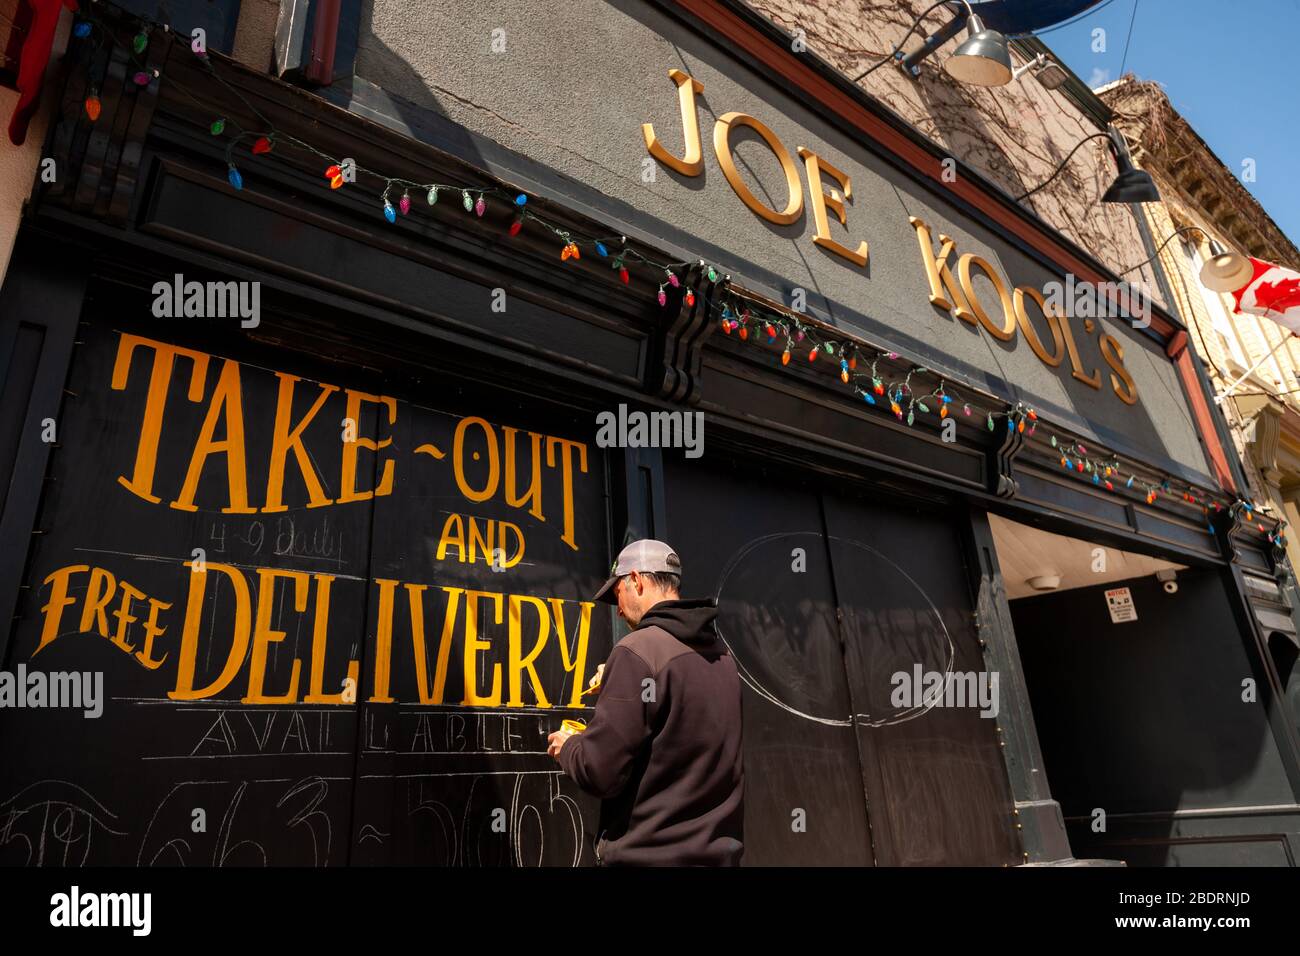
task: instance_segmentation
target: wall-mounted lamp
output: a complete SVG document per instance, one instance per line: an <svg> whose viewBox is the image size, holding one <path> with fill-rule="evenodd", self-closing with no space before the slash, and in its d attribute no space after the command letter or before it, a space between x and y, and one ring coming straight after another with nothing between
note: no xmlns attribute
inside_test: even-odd
<svg viewBox="0 0 1300 956"><path fill-rule="evenodd" d="M973 13L968 0L940 0L922 12L893 51L854 78L854 82L858 82L884 63L896 60L906 75L914 78L920 75L920 63L960 31L964 25L967 29L967 37L944 63L945 72L960 82L978 86L1000 86L1011 82L1013 72L1007 40L1000 32L987 29L978 16ZM900 49L926 15L938 7L946 5L963 9L954 10L953 19L923 41L921 46L911 54L903 55Z"/></svg>
<svg viewBox="0 0 1300 956"><path fill-rule="evenodd" d="M1118 169L1116 178L1101 198L1103 202L1114 203L1149 202L1159 201L1160 197L1153 181L1148 173L1134 166L1122 134L1112 125L1104 132L1100 132L1087 137L1077 143L1047 179L1034 188L1015 198L1015 202L1020 202L1037 192L1054 180L1065 167L1078 149L1091 140L1105 137L1110 142Z"/></svg>
<svg viewBox="0 0 1300 956"><path fill-rule="evenodd" d="M1119 131L1112 125L1107 130L1116 158L1119 171L1115 180L1102 197L1102 202L1121 203L1157 202L1161 199L1149 173L1135 167L1132 162L1125 139Z"/></svg>
<svg viewBox="0 0 1300 956"><path fill-rule="evenodd" d="M1200 282L1214 292L1230 292L1239 289L1253 276L1253 268L1248 257L1239 253L1227 251L1218 241L1210 238L1209 245L1211 258L1203 264L1199 274ZM1123 276L1155 259L1173 238L1185 233L1194 233L1205 237L1204 231L1200 227L1188 225L1175 229L1148 258L1125 269L1116 275Z"/></svg>
<svg viewBox="0 0 1300 956"><path fill-rule="evenodd" d="M1252 278L1254 271L1249 258L1239 253L1226 250L1220 243L1212 239L1209 242L1211 257L1202 267L1199 280L1208 288L1217 292L1233 292L1243 287Z"/></svg>

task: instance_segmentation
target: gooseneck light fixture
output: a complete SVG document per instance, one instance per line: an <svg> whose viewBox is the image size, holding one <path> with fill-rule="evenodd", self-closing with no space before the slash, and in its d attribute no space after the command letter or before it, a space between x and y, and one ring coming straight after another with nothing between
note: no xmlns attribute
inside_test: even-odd
<svg viewBox="0 0 1300 956"><path fill-rule="evenodd" d="M1098 138L1107 138L1114 153L1118 170L1117 176L1101 198L1103 202L1111 203L1154 202L1159 201L1160 197L1153 181L1148 173L1134 166L1125 141L1121 133L1112 125L1104 132L1100 132L1084 138L1077 143L1047 179L1028 191L1014 198L1016 202L1021 202L1045 187L1063 170L1073 156L1085 143Z"/></svg>
<svg viewBox="0 0 1300 956"><path fill-rule="evenodd" d="M1204 262L1199 273L1199 281L1209 290L1219 292L1230 292L1240 288L1247 283L1253 274L1253 268L1248 257L1237 252L1227 250L1215 239L1209 238L1210 259ZM1116 275L1123 276L1154 260L1171 240L1182 234L1191 232L1205 236L1204 230L1197 226L1184 226L1173 231L1148 258L1129 267Z"/></svg>
<svg viewBox="0 0 1300 956"><path fill-rule="evenodd" d="M920 74L920 63L966 26L968 35L944 64L945 71L960 82L978 86L1000 86L1011 82L1013 72L1007 40L1000 32L987 29L966 0L939 0L924 11L913 23L902 39L890 53L855 77L854 82L860 81L884 63L895 61L906 75L914 78ZM953 18L936 32L926 37L922 45L911 54L902 55L901 48L927 14L944 4L955 9Z"/></svg>
<svg viewBox="0 0 1300 956"><path fill-rule="evenodd" d="M1242 288L1250 281L1255 271L1249 258L1238 252L1225 250L1221 244L1211 238L1209 245L1211 257L1200 269L1200 280L1207 288L1217 292L1232 292Z"/></svg>

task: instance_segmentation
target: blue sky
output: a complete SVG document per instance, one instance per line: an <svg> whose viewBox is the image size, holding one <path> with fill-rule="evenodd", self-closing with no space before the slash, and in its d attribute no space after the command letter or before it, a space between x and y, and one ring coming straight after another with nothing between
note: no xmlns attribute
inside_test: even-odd
<svg viewBox="0 0 1300 956"><path fill-rule="evenodd" d="M1176 108L1295 244L1300 247L1300 0L1105 0L1074 23L1036 34L1086 83L1094 87L1118 78L1122 69L1161 84ZM1094 52L1092 31L1099 27L1105 30L1105 52ZM1255 160L1255 182L1243 181L1243 160ZM1125 58L1125 42L1132 21L1132 30Z"/></svg>

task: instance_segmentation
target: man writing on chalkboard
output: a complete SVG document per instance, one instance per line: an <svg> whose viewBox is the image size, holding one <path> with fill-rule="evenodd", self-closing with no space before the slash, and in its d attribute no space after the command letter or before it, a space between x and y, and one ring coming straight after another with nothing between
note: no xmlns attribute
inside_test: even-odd
<svg viewBox="0 0 1300 956"><path fill-rule="evenodd" d="M743 790L741 692L736 664L713 625L718 611L711 599L680 599L681 561L663 541L639 540L624 548L595 600L618 604L618 614L633 629L614 646L604 666L595 712L586 730L575 734L563 729L550 735L548 751L582 790L602 799L596 855L600 865L738 865L743 851Z"/></svg>

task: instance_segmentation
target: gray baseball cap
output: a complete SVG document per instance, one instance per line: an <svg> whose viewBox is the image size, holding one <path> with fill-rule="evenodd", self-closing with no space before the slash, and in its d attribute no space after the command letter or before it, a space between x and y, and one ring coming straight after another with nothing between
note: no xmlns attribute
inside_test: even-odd
<svg viewBox="0 0 1300 956"><path fill-rule="evenodd" d="M632 572L660 572L680 575L682 571L680 558L670 546L663 542L650 539L642 539L628 544L620 553L611 570L611 575L592 600L613 604L618 604L614 589L618 579Z"/></svg>

